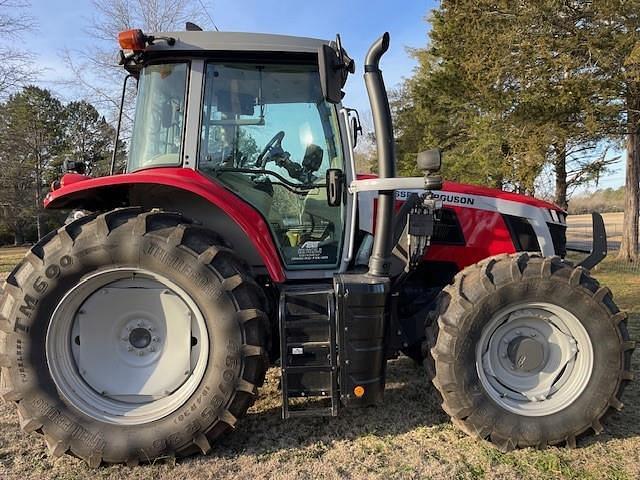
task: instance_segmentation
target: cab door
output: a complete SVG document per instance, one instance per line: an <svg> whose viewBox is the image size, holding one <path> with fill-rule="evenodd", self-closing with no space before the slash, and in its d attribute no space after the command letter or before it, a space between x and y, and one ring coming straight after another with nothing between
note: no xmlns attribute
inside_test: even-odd
<svg viewBox="0 0 640 480"><path fill-rule="evenodd" d="M317 65L296 65L208 62L205 69L204 88L198 169L221 183L259 211L268 223L285 267L297 278L307 270L325 270L332 273L344 268L343 248L347 208L344 201L332 207L327 200L327 172L331 169L344 170L343 144L340 132L341 121L336 106L324 101L321 90Z"/></svg>

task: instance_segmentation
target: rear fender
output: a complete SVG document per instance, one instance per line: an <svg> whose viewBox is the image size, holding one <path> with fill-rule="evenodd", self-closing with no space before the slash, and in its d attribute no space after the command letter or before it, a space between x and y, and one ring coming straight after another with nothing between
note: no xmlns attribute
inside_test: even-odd
<svg viewBox="0 0 640 480"><path fill-rule="evenodd" d="M183 168L162 168L139 171L135 173L96 178L63 177L59 188L47 194L44 203L46 209L63 209L80 208L95 211L103 211L126 206L140 206L178 211L212 229L225 238L242 257L254 266L264 266L273 282L280 283L285 281L283 266L269 228L265 220L255 209L240 198L214 181L196 171Z"/></svg>

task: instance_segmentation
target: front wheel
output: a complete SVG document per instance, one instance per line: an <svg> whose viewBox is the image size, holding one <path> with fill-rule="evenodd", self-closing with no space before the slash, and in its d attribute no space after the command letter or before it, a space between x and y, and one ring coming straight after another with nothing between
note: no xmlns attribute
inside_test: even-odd
<svg viewBox="0 0 640 480"><path fill-rule="evenodd" d="M439 318L429 346L435 367L434 385L442 396L442 405L455 424L470 435L491 441L503 450L529 446L540 447L564 443L573 447L578 436L590 430L601 433L602 420L611 409L620 410L623 405L620 399L625 385L631 379L630 364L634 343L630 341L626 326L626 315L618 309L608 288L602 287L582 268L572 268L557 258L544 258L537 255L517 254L490 258L459 273L452 285L443 290L439 303Z"/></svg>
<svg viewBox="0 0 640 480"><path fill-rule="evenodd" d="M262 294L241 261L212 233L177 214L128 208L82 218L47 236L29 252L7 279L0 303L0 352L3 399L16 402L22 430L42 433L52 454L57 456L69 451L90 464L149 461L161 456L208 452L215 439L231 428L253 402L266 371L265 340L266 328Z"/></svg>

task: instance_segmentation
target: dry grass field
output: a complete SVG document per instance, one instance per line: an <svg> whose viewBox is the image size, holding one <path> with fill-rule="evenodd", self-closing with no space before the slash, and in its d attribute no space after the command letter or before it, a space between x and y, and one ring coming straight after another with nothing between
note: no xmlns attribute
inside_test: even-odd
<svg viewBox="0 0 640 480"><path fill-rule="evenodd" d="M166 459L133 468L122 466L105 466L93 471L79 460L66 456L56 460L49 456L41 436L20 432L13 405L0 405L0 479L160 479L287 478L299 480L310 478L358 478L513 479L640 479L640 388L637 382L626 391L624 412L611 416L602 435L583 438L576 449L551 448L541 451L528 449L502 454L487 444L474 441L455 429L441 410L423 371L406 358L400 358L389 365L385 405L378 408L346 411L336 419L295 419L284 422L280 419L280 405L276 370L272 369L256 404L239 424L237 431L227 436L208 457L198 456L180 460ZM640 337L640 275L628 273L616 273L607 262L594 273L600 280L611 287L620 306L629 311L632 337ZM17 249L0 250L0 270L3 277L24 252ZM633 364L634 370L638 372L639 360L636 353Z"/></svg>
<svg viewBox="0 0 640 480"><path fill-rule="evenodd" d="M567 219L568 228L567 233L568 246L590 249L591 244L592 228L592 218L590 214L585 215L569 215ZM621 238L623 222L623 212L616 212L614 213L606 213L602 214L606 229L609 248L611 250L619 249Z"/></svg>

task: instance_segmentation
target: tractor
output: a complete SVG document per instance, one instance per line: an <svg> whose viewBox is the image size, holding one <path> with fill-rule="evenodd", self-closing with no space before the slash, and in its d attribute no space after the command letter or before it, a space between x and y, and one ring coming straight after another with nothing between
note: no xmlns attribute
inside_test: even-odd
<svg viewBox="0 0 640 480"><path fill-rule="evenodd" d="M93 178L71 170L53 184L44 206L72 211L68 222L36 243L6 279L0 296L0 355L2 399L15 403L22 430L41 433L53 457L71 453L95 467L104 462L134 465L161 457L208 453L223 434L239 426L272 364L281 370L282 417L337 416L345 409L375 406L383 402L387 361L403 353L424 364L447 414L458 428L505 451L519 447L572 446L585 432L601 433L605 416L622 408L621 394L632 377L630 361L634 346L627 333L626 314L618 309L608 288L600 285L588 272L607 252L602 219L594 215L594 246L588 258L576 267L566 259L566 212L552 204L518 194L442 181L440 150L418 153L416 161L423 177L396 177L392 120L379 62L391 43L387 32L373 43L364 62L364 77L372 109L378 158L377 175L357 175L353 150L361 131L356 112L342 106L344 85L356 66L340 42L275 35L203 31L191 23L186 31L148 34L136 29L120 33L120 61L129 79L137 82L137 98L125 172L117 170L114 153L111 176Z"/></svg>

